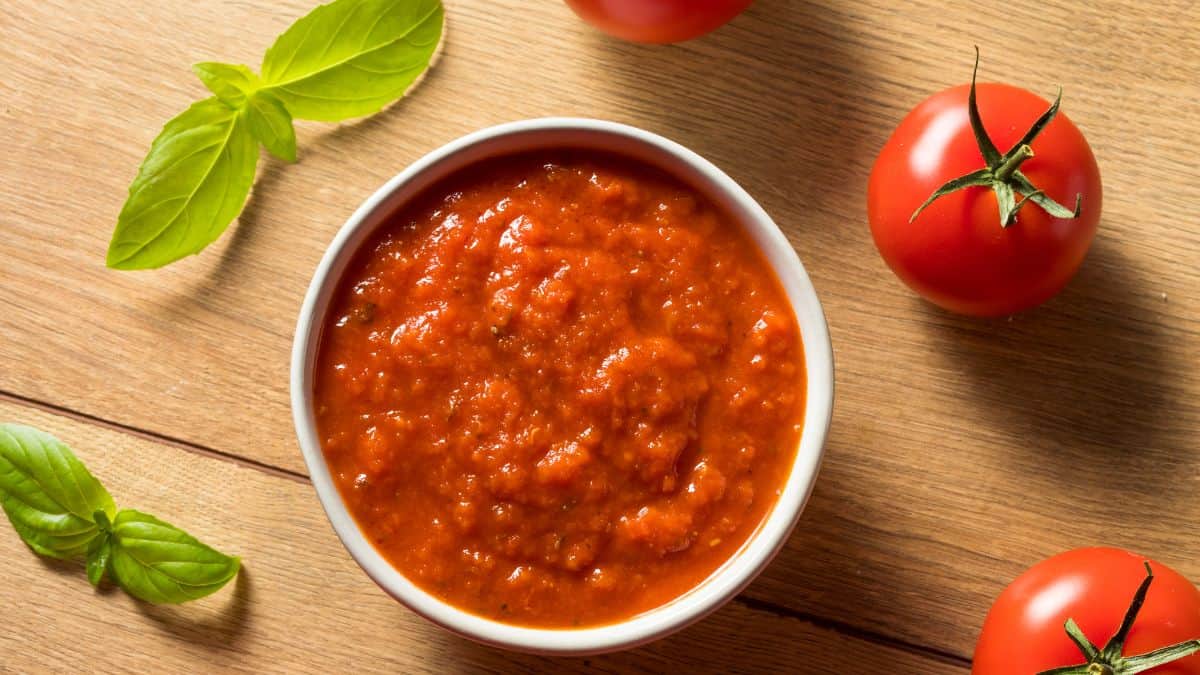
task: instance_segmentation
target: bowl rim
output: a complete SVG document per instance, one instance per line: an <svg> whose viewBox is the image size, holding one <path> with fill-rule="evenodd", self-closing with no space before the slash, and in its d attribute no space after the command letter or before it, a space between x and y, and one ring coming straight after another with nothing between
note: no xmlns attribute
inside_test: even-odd
<svg viewBox="0 0 1200 675"><path fill-rule="evenodd" d="M764 209L728 175L695 152L658 134L625 124L589 118L545 117L498 124L470 133L429 152L383 184L357 208L336 233L317 266L301 305L290 360L290 400L298 442L319 500L336 534L355 561L381 589L421 616L453 632L486 644L537 654L586 655L634 647L669 635L705 617L739 593L761 572L787 542L810 495L817 476L832 415L834 389L833 354L826 320L816 292L794 248ZM349 260L376 225L371 216L392 212L398 205L388 204L389 198L415 182L419 192L475 160L467 161L428 178L425 173L467 151L505 139L528 136L532 139L549 132L589 135L631 142L648 153L689 168L708 184L706 189L692 185L711 199L733 203L742 213L734 218L751 236L785 290L801 334L807 380L804 421L795 459L784 487L767 516L741 548L696 587L665 604L613 624L564 629L530 627L501 623L458 608L417 587L382 557L351 517L325 462L312 411L313 364L328 301ZM529 148L570 147L568 143L533 144ZM348 247L357 234L359 241Z"/></svg>

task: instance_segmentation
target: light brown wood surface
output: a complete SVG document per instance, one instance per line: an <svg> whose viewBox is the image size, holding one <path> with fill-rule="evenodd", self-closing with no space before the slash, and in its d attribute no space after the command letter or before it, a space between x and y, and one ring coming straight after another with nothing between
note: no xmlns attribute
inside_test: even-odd
<svg viewBox="0 0 1200 675"><path fill-rule="evenodd" d="M758 198L794 243L823 300L837 355L838 400L822 476L800 526L782 554L735 604L681 636L627 655L590 660L600 670L728 669L815 672L963 672L988 604L1014 575L1043 556L1085 544L1133 547L1199 581L1200 459L1200 165L1192 140L1200 135L1200 5L1190 1L1021 0L1001 5L888 0L799 2L763 0L713 36L679 46L653 47L618 43L587 28L556 0L447 0L447 35L441 60L409 98L376 117L343 125L299 124L300 162L260 161L257 186L238 224L204 254L156 272L118 273L103 268L105 248L130 179L160 125L204 92L187 67L200 59L256 63L275 35L310 8L311 2L71 2L12 0L0 12L0 390L3 418L43 425L68 440L118 496L246 556L248 586L176 612L148 609L115 594L93 595L78 569L41 564L3 527L0 546L13 582L0 585L9 630L0 631L0 671L97 666L148 671L163 666L357 670L579 668L585 663L527 659L473 646L432 629L375 590L340 547L307 486L287 407L287 360L300 299L323 248L360 201L415 158L453 138L491 123L547 115L584 115L632 123L678 140L713 160ZM1079 276L1058 299L1010 321L982 322L952 316L915 299L885 267L871 243L864 212L865 181L875 154L906 110L933 91L967 80L975 43L983 50L981 80L1003 80L1049 95L1062 83L1065 113L1088 135L1106 185L1100 234Z"/></svg>

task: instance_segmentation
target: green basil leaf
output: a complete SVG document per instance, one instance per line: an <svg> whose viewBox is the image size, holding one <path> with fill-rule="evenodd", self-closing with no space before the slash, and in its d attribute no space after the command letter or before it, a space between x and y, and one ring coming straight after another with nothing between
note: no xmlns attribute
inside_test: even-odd
<svg viewBox="0 0 1200 675"><path fill-rule="evenodd" d="M237 574L241 560L220 553L179 529L152 516L125 508L113 519L110 570L115 581L131 595L151 603L179 603L204 597L218 590Z"/></svg>
<svg viewBox="0 0 1200 675"><path fill-rule="evenodd" d="M253 182L258 155L257 145L240 113L215 97L196 103L167 123L153 144L130 188L107 254L107 266L118 269L142 269L159 267L199 251L217 238L241 210Z"/></svg>
<svg viewBox="0 0 1200 675"><path fill-rule="evenodd" d="M336 121L373 113L402 96L428 66L441 38L443 22L443 9L440 0L336 0L312 11L285 31L265 54L261 70L264 89L276 95L295 118L325 121Z"/></svg>
<svg viewBox="0 0 1200 675"><path fill-rule="evenodd" d="M192 65L192 69L206 87L222 101L233 107L241 107L248 96L259 87L259 78L247 66L236 64L229 64L214 62L203 62Z"/></svg>
<svg viewBox="0 0 1200 675"><path fill-rule="evenodd" d="M95 530L84 530L76 534L55 536L28 525L14 518L6 508L5 510L14 529L26 544L37 554L48 557L64 559L75 559L83 556L89 543L95 536Z"/></svg>
<svg viewBox="0 0 1200 675"><path fill-rule="evenodd" d="M246 103L245 112L249 129L252 135L274 155L289 162L296 161L296 139L291 117L284 105L278 98L268 92L260 91L250 96Z"/></svg>
<svg viewBox="0 0 1200 675"><path fill-rule="evenodd" d="M0 424L0 505L21 538L38 554L56 558L77 558L84 554L98 530L93 514L97 511L107 514L116 512L114 501L101 483L91 474L66 445L51 435L28 426L13 424Z"/></svg>
<svg viewBox="0 0 1200 675"><path fill-rule="evenodd" d="M88 580L94 586L98 586L103 577L108 566L111 554L111 536L107 533L101 533L90 542L87 552L86 567Z"/></svg>

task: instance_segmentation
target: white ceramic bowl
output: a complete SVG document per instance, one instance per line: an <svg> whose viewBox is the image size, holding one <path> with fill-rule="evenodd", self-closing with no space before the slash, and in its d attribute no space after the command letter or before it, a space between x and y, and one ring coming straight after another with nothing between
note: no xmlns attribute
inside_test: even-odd
<svg viewBox="0 0 1200 675"><path fill-rule="evenodd" d="M427 154L382 186L353 213L337 234L319 264L302 305L294 341L291 365L291 403L298 439L316 491L334 529L353 558L380 587L420 615L452 631L484 643L529 652L579 655L628 648L654 640L680 629L714 611L748 585L784 545L796 523L816 479L831 415L833 395L832 353L826 322L814 289L796 253L770 217L746 191L710 162L675 142L631 126L589 119L545 118L503 124L472 133ZM314 364L321 328L331 296L352 255L390 213L435 182L464 167L491 157L522 151L574 147L612 151L655 165L685 181L708 197L745 228L769 261L787 294L801 331L807 375L807 389L803 431L795 461L783 492L767 518L740 550L700 585L667 604L615 624L577 629L540 629L510 625L477 616L447 604L413 584L387 562L369 542L347 510L328 470L316 430L312 404Z"/></svg>

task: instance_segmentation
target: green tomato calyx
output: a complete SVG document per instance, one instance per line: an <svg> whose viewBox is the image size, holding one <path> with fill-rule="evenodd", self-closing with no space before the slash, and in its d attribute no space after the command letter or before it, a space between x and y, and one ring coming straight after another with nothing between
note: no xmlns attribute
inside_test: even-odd
<svg viewBox="0 0 1200 675"><path fill-rule="evenodd" d="M1025 203L1031 201L1053 217L1071 219L1078 217L1081 210L1082 194L1077 194L1073 210L1061 205L1035 186L1019 169L1022 163L1034 156L1031 144L1056 116L1060 106L1062 94L1061 88L1048 110L1039 117L1021 139L1005 154L1000 153L983 126L977 103L976 82L980 53L976 46L976 58L968 98L968 113L975 140L987 166L962 176L952 179L941 186L914 211L908 222L914 222L922 211L940 197L970 187L989 187L995 192L1000 215L1001 226L1005 228L1017 222L1017 214ZM1015 198L1017 193L1022 195L1019 201Z"/></svg>
<svg viewBox="0 0 1200 675"><path fill-rule="evenodd" d="M1043 671L1037 675L1134 675L1200 652L1200 639L1190 640L1139 655L1127 657L1123 655L1125 641L1140 611L1154 577L1148 560L1145 564L1147 575L1138 588L1118 630L1102 648L1097 648L1085 635L1072 618L1066 619L1065 629L1069 637L1078 647L1086 659L1086 663Z"/></svg>

